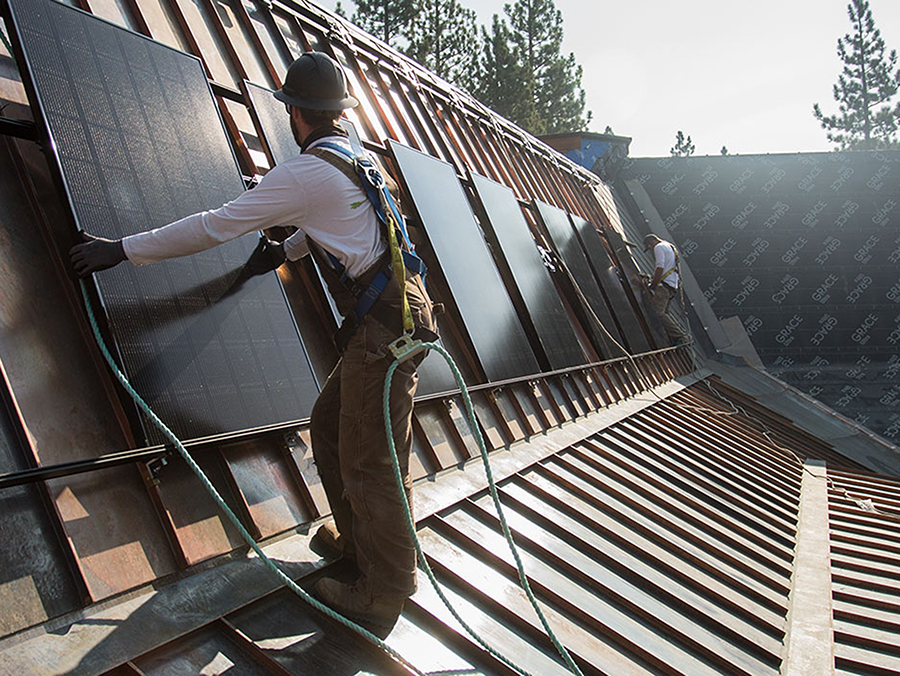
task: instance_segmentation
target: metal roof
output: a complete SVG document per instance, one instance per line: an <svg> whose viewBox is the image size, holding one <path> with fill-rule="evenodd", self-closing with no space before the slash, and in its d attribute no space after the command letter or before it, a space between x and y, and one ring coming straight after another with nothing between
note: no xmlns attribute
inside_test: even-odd
<svg viewBox="0 0 900 676"><path fill-rule="evenodd" d="M689 386L639 393L617 405L516 443L507 453L522 458L555 437L569 435L565 444L501 475L500 496L531 584L553 626L585 674L753 674L784 673L785 644L798 629L794 625L799 512L804 499L804 462L826 462L829 486L827 550L817 552L831 559L833 585L817 590L820 600L834 596L834 657L840 673L870 673L871 667L896 668L900 656L895 639L898 623L896 553L899 546L900 482L868 474L821 442L712 375ZM246 673L404 673L376 650L309 609L284 589L263 593L232 610L204 618L228 583L215 590L216 567L206 572L203 585L189 577L167 589L176 606L157 599L134 604L69 673L87 673L119 650L129 665L109 673L222 673L229 663ZM418 533L429 562L458 610L492 645L533 674L566 673L516 582L516 572L488 494L472 476L472 466L430 482ZM387 642L424 671L472 669L471 673L504 674L512 671L478 647L450 616L422 574L419 587ZM47 651L77 644L80 625L93 622L87 616L67 626L68 639L51 635L35 636L5 650L12 663L53 665ZM180 628L154 649L128 655L134 632L162 633L161 608L179 617ZM191 596L206 587L200 607L192 607ZM306 584L322 571L299 576ZM254 579L266 576L257 566ZM627 408L611 419L614 408Z"/></svg>

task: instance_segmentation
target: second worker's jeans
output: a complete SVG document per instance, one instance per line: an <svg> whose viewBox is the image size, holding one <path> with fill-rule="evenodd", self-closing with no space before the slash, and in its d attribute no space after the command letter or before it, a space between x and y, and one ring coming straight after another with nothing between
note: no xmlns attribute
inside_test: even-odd
<svg viewBox="0 0 900 676"><path fill-rule="evenodd" d="M652 301L651 302L662 323L669 340L673 342L678 341L686 342L690 339L676 319L672 316L671 309L671 302L677 295L678 291L667 284L659 284L655 290L651 294Z"/></svg>

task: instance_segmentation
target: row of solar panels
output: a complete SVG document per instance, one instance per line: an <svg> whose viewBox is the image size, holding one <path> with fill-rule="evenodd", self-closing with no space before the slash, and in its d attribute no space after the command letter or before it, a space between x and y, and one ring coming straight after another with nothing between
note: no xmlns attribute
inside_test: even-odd
<svg viewBox="0 0 900 676"><path fill-rule="evenodd" d="M33 109L50 133L54 158L78 227L100 236L116 238L158 227L191 213L217 207L245 189L201 64L198 59L51 0L11 0L10 9ZM652 347L595 226L538 200L534 207L552 241L608 335L587 321L588 340L581 339L533 238L524 213L511 189L475 174L469 196L452 165L392 141L387 147L423 227L419 235L439 288L447 288L452 319L474 354L474 376L495 382L621 355L611 338L636 353ZM240 273L256 241L249 235L203 253L138 270L124 265L96 276L96 285L118 356L135 387L181 438L196 438L306 418L320 387L282 286L274 273L248 279ZM246 83L247 96L275 162L297 152L283 110L267 90ZM433 354L422 368L421 393L454 389L449 370ZM160 441L147 425L147 442ZM498 264L511 281L509 290L504 284Z"/></svg>

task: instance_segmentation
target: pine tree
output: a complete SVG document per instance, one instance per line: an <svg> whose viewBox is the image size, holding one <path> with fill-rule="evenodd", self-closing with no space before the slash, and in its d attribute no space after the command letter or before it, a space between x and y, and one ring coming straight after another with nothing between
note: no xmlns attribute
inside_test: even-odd
<svg viewBox="0 0 900 676"><path fill-rule="evenodd" d="M683 132L680 129L676 134L676 143L670 150L670 154L673 156L687 157L693 154L695 147L689 135L686 138Z"/></svg>
<svg viewBox="0 0 900 676"><path fill-rule="evenodd" d="M539 122L538 127L527 129L535 134L563 131L575 131L585 129L591 113L584 116L585 96L581 86L582 68L576 64L574 54L563 56L560 51L563 37L562 13L551 0L517 0L514 4L505 4L504 9L509 21L511 42L517 47L525 69L526 83L532 87Z"/></svg>
<svg viewBox="0 0 900 676"><path fill-rule="evenodd" d="M853 30L838 41L837 51L844 65L837 84L833 88L833 95L838 104L838 115L825 116L818 103L814 104L813 114L825 130L827 138L844 150L858 150L897 147L897 133L900 128L900 102L893 109L890 102L900 88L900 69L894 72L897 62L897 53L894 49L885 57L885 44L875 23L867 0L852 0L847 9Z"/></svg>
<svg viewBox="0 0 900 676"><path fill-rule="evenodd" d="M415 22L420 9L420 2L416 0L355 0L355 9L351 21L378 38L397 49L408 37L411 27Z"/></svg>
<svg viewBox="0 0 900 676"><path fill-rule="evenodd" d="M583 72L582 67L576 63L574 54L570 53L567 57L555 59L548 68L544 79L536 98L536 106L542 113L546 133L557 133L584 130L593 116L590 110L584 117L585 101L585 93L580 85Z"/></svg>
<svg viewBox="0 0 900 676"><path fill-rule="evenodd" d="M486 105L524 129L534 129L539 125L532 88L525 73L525 69L521 61L518 48L511 43L509 28L504 20L494 13L490 34L482 25L481 32L481 52L478 59L472 90L474 95Z"/></svg>
<svg viewBox="0 0 900 676"><path fill-rule="evenodd" d="M409 45L403 52L440 77L463 86L469 85L477 55L476 26L475 12L462 6L457 0L420 0L420 9L408 33Z"/></svg>

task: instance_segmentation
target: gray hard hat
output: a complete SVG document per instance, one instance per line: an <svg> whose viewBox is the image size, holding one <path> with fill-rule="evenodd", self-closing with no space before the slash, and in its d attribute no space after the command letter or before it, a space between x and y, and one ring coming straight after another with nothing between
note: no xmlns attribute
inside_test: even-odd
<svg viewBox="0 0 900 676"><path fill-rule="evenodd" d="M348 94L346 77L339 63L324 53L311 51L303 53L288 68L283 87L274 93L275 98L291 106L313 110L339 110L358 106L358 100Z"/></svg>
<svg viewBox="0 0 900 676"><path fill-rule="evenodd" d="M649 249L652 245L661 240L657 235L651 233L645 236L643 240L644 248L645 251Z"/></svg>

